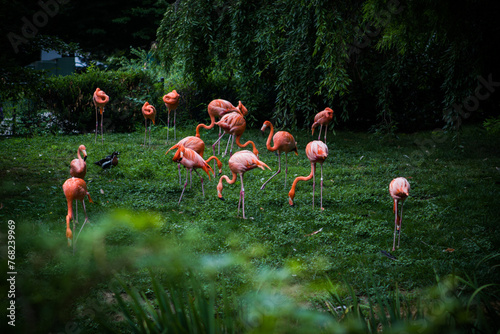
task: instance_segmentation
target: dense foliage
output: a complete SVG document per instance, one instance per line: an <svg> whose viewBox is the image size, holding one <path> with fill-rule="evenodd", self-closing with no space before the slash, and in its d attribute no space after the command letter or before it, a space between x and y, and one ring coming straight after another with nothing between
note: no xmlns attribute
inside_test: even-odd
<svg viewBox="0 0 500 334"><path fill-rule="evenodd" d="M482 1L435 2L431 1L336 1L326 0L304 1L255 1L250 4L245 1L206 1L184 0L169 7L158 31L159 50L160 58L169 69L179 61L183 64L185 73L196 86L197 90L211 90L211 83L222 76L259 121L272 116L278 125L297 126L309 125L313 114L328 105L337 111L337 120L354 127L374 126L389 130L397 128L404 130L448 125L453 126L467 118L451 107L472 95L478 84L477 75L486 77L498 69L488 39L495 34L493 14L497 6L494 2ZM477 115L482 109L490 114L496 99L489 98L474 108L473 118L484 119L485 114Z"/></svg>

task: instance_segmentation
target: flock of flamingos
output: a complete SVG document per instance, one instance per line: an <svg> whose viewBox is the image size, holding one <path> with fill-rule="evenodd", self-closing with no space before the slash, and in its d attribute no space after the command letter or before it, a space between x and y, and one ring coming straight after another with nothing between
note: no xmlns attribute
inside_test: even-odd
<svg viewBox="0 0 500 334"><path fill-rule="evenodd" d="M239 174L241 186L238 208L238 214L241 206L243 218L245 220L245 193L243 181L244 173L254 168L271 169L257 157L259 153L254 143L250 140L243 144L239 141L246 128L245 116L249 113L240 100L237 107L233 106L230 102L220 99L209 102L208 113L211 121L210 125L200 124L196 127L196 135L183 138L167 151L176 150L173 161L178 163L179 175L179 183L181 183L180 165L184 166L191 176L193 170L200 176L202 192L204 196L203 179L196 170L201 169L210 177L210 172L215 176L215 162L221 175L222 162L215 156L215 148L220 142L225 133L230 134L224 155L226 154L231 141L230 156L228 164L232 174L232 179L225 175L220 177L217 187L217 195L222 200L223 180L230 184L235 183ZM78 158L71 161L70 168L71 178L67 179L63 185L63 190L67 200L68 212L66 219L66 236L70 247L75 229L75 217L73 213L73 202L80 201L84 211L85 219L76 238L73 243L73 252L79 234L88 220L84 200L85 196L92 203L84 178L86 174L86 149L84 145L80 145L77 152ZM318 140L314 140L308 143L305 150L307 156L311 163L311 173L307 176L300 176L295 179L288 194L289 205L293 205L297 182L313 179L313 209L314 205L315 177L316 163L320 164L321 171L320 196L320 206L322 211L323 170L322 166L328 155L328 148L326 144L327 127L333 118L333 111L330 107L315 115L312 127L312 135L316 126L320 126ZM261 130L271 129L266 144L267 150L278 153L278 170L261 186L261 190L265 188L268 182L281 172L281 153L285 153L285 189L287 176L287 153L294 152L298 155L297 144L294 138L289 132L279 131L274 134L273 126L270 121L265 121ZM396 244L396 235L398 235L398 248L400 239L403 203L409 195L410 186L407 180L401 176L392 180L389 186L389 192L394 201L395 223L393 245L394 252ZM219 136L216 142L212 145L213 155L205 161L204 157L205 144L200 137L200 128L212 129L216 124L219 128ZM96 110L96 142L98 129L98 115L101 114L101 138L103 138L102 118L105 106L109 101L109 97L101 90L97 88L93 96L93 100ZM179 94L174 90L164 96L163 100L168 110L168 127L170 127L170 112L174 110L174 141L176 141L175 134L175 112L179 104ZM141 110L145 119L145 132L144 145L146 145L146 137L148 130L147 120L155 124L156 108L146 101ZM241 148L251 145L252 151L246 150L238 151L232 154L234 141ZM188 176L186 171L186 180L178 203L180 203L188 182ZM320 140L322 127L325 126L324 137L324 142ZM213 169L208 163L214 159ZM76 222L77 220L78 206L76 202ZM70 227L70 221L73 221L73 231ZM150 126L149 128L149 144L150 142Z"/></svg>

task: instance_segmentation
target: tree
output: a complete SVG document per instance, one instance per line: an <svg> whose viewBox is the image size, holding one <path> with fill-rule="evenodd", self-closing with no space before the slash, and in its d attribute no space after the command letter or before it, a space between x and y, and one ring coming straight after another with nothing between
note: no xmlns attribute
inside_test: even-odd
<svg viewBox="0 0 500 334"><path fill-rule="evenodd" d="M397 127L404 130L447 124L453 126L453 117L443 117L443 110L448 110L455 102L474 91L477 74L496 70L491 50L485 39L494 36L498 30L493 25L496 2L464 0L451 2L381 0L339 1L320 0L304 1L287 0L273 1L210 0L206 1L185 0L168 7L158 31L159 53L167 69L176 64L182 64L186 76L196 84L198 89L210 88L221 77L236 90L237 96L253 109L258 120L273 116L278 125L310 125L313 114L327 106L332 106L346 124L381 127L391 131ZM490 70L485 69L485 64L494 65Z"/></svg>

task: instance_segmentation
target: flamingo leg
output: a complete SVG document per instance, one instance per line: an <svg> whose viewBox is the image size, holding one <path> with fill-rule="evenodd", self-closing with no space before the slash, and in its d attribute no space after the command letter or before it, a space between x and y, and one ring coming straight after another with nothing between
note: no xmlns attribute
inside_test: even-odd
<svg viewBox="0 0 500 334"><path fill-rule="evenodd" d="M145 131L144 146L145 146L146 141L147 127L147 120L145 117Z"/></svg>
<svg viewBox="0 0 500 334"><path fill-rule="evenodd" d="M287 176L288 167L287 164L287 153L285 153L285 188L286 190ZM280 169L280 166L279 167Z"/></svg>
<svg viewBox="0 0 500 334"><path fill-rule="evenodd" d="M245 195L243 180L243 174L240 174L241 186L240 196L240 200L242 208L243 219L246 219L245 214L245 206L244 193ZM241 205L238 205L238 214L239 212L239 206Z"/></svg>
<svg viewBox="0 0 500 334"><path fill-rule="evenodd" d="M391 250L395 251L395 246L396 236L398 229L398 205L397 200L394 200L394 204L395 220L394 237L393 242L393 249Z"/></svg>
<svg viewBox="0 0 500 334"><path fill-rule="evenodd" d="M220 155L220 142L218 145L218 155ZM221 135L221 129L219 126L219 138ZM214 150L214 154L215 156L215 152Z"/></svg>
<svg viewBox="0 0 500 334"><path fill-rule="evenodd" d="M153 122L149 122L149 137L148 135L149 142L149 146L151 146L151 123Z"/></svg>
<svg viewBox="0 0 500 334"><path fill-rule="evenodd" d="M232 138L234 138L230 133L226 147L226 149L223 156L226 156L227 151L229 146L229 144Z"/></svg>
<svg viewBox="0 0 500 334"><path fill-rule="evenodd" d="M78 234L75 239L74 244L76 244L78 237L80 234L84 226L88 220L88 217L86 212L86 208L83 200L82 199L82 204L85 216L85 218L84 222L81 227Z"/></svg>
<svg viewBox="0 0 500 334"><path fill-rule="evenodd" d="M313 190L312 199L313 199L312 206L314 210L314 204L315 188L315 166L316 166L314 163L312 168L313 170Z"/></svg>
<svg viewBox="0 0 500 334"><path fill-rule="evenodd" d="M74 238L75 233L75 218L76 216L76 221L78 221L78 203L79 202L75 201L75 216L73 218L73 238ZM73 255L75 254L76 244L76 243L75 239L73 239Z"/></svg>
<svg viewBox="0 0 500 334"><path fill-rule="evenodd" d="M402 202L401 205L401 209L399 223L398 240L397 248L398 247L399 249L400 241L400 237L402 230L402 222L403 208L404 202Z"/></svg>
<svg viewBox="0 0 500 334"><path fill-rule="evenodd" d="M271 176L261 187L260 190L263 190L268 182L278 174L281 172L280 154L280 153L278 150L278 160L279 166L278 171ZM286 186L286 178L285 180L285 188Z"/></svg>
<svg viewBox="0 0 500 334"><path fill-rule="evenodd" d="M104 106L103 108L103 112L101 116L101 133L102 145L103 143L103 120L104 110Z"/></svg>
<svg viewBox="0 0 500 334"><path fill-rule="evenodd" d="M191 191L192 181L192 170L189 170L189 176L190 180L189 187L191 188L189 188Z"/></svg>
<svg viewBox="0 0 500 334"><path fill-rule="evenodd" d="M96 123L95 138L95 144L97 140L98 124L98 109L96 105Z"/></svg>
<svg viewBox="0 0 500 334"><path fill-rule="evenodd" d="M169 141L169 134L170 124L169 126L170 122L170 111L168 108L167 124L167 144Z"/></svg>
<svg viewBox="0 0 500 334"><path fill-rule="evenodd" d="M182 181L181 180L181 165L182 164L178 163L178 169L179 179L179 183L180 185Z"/></svg>
<svg viewBox="0 0 500 334"><path fill-rule="evenodd" d="M204 186L203 181L204 181L202 176L200 175L196 169L194 169L194 170L199 177L200 177L201 182L202 194L204 198Z"/></svg>
<svg viewBox="0 0 500 334"><path fill-rule="evenodd" d="M322 199L323 185L323 166L321 163L320 168L321 172L320 185L320 206L321 210L324 210L322 203Z"/></svg>
<svg viewBox="0 0 500 334"><path fill-rule="evenodd" d="M219 130L219 136L217 140L212 146L213 151L213 155L215 155L215 147L218 143L219 145L219 155L220 153L220 141L223 136L224 136L225 132L221 133L220 132ZM213 170L215 170L216 162L214 159L213 166L214 164ZM219 129L220 131L220 128Z"/></svg>
<svg viewBox="0 0 500 334"><path fill-rule="evenodd" d="M188 173L186 169L186 180L184 184L183 191L182 189L181 195L179 199L178 204L180 204L182 198L185 190L187 186L188 182Z"/></svg>
<svg viewBox="0 0 500 334"><path fill-rule="evenodd" d="M173 122L174 130L174 142L176 142L176 110L174 110L174 118Z"/></svg>
<svg viewBox="0 0 500 334"><path fill-rule="evenodd" d="M328 124L326 124L325 127L324 140L325 145L326 143L326 138L328 126Z"/></svg>
<svg viewBox="0 0 500 334"><path fill-rule="evenodd" d="M235 139L235 136L233 135L231 135L232 138L231 142L230 155L229 154L230 158L232 155L232 151ZM227 153L223 154L226 155L226 154ZM226 150L227 152L227 147Z"/></svg>
<svg viewBox="0 0 500 334"><path fill-rule="evenodd" d="M321 132L323 126L324 125L320 124L320 128L318 138L318 140L320 140Z"/></svg>

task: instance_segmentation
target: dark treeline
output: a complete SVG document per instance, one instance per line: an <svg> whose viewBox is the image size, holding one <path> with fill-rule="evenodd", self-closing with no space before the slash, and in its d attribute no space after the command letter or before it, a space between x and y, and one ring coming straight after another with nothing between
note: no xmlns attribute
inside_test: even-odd
<svg viewBox="0 0 500 334"><path fill-rule="evenodd" d="M500 6L497 1L475 0L444 1L362 0L353 1L305 0L256 1L226 0L131 1L124 3L113 1L90 1L83 5L74 1L50 0L40 3L26 4L1 0L2 60L1 79L2 99L10 98L18 82L32 82L41 78L21 67L36 59L40 49L53 48L71 53L79 50L87 59L104 62L112 56L130 56L130 47L153 50L166 79L175 68L183 77L179 90L191 95L189 109L202 120L206 115L205 105L213 98L225 98L234 102L241 100L251 110L250 121L272 120L279 127L310 127L314 114L328 106L334 108L336 126L353 129L393 131L409 131L439 127L457 128L463 122L481 121L498 113L498 53L495 47L499 29L494 20ZM36 31L24 28L31 23ZM46 21L38 14L45 11Z"/></svg>

